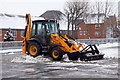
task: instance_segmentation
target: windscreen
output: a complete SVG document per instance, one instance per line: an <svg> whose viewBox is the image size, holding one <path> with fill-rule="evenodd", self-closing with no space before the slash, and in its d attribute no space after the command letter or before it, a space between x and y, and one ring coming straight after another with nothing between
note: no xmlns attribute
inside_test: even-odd
<svg viewBox="0 0 120 80"><path fill-rule="evenodd" d="M50 33L58 33L57 24L53 22L50 22L49 25L49 29Z"/></svg>
<svg viewBox="0 0 120 80"><path fill-rule="evenodd" d="M56 22L34 22L32 26L32 36L37 35L46 35L46 32L48 35L54 33L58 33L57 24Z"/></svg>

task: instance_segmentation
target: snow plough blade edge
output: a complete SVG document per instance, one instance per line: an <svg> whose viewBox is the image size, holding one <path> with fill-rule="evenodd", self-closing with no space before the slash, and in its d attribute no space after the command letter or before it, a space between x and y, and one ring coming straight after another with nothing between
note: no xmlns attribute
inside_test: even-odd
<svg viewBox="0 0 120 80"><path fill-rule="evenodd" d="M86 54L82 54L84 55L80 56L80 60L83 61L87 61L98 60L103 59L104 54L100 54L88 56ZM84 56L84 57L83 58L83 56Z"/></svg>
<svg viewBox="0 0 120 80"><path fill-rule="evenodd" d="M98 60L103 59L104 55L105 54L101 54L96 46L97 45L90 45L86 46L82 51L81 50L79 56L81 61L85 61Z"/></svg>
<svg viewBox="0 0 120 80"><path fill-rule="evenodd" d="M104 54L99 53L99 52L96 46L94 45L88 45L88 46L83 49L83 50L79 52L75 52L71 54L68 54L69 60L78 60L79 57L81 61L85 61L98 60L103 59L104 55Z"/></svg>

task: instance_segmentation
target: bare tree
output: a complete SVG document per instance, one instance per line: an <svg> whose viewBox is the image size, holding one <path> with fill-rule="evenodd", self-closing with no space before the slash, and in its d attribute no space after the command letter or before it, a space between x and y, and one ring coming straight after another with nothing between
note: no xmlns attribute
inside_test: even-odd
<svg viewBox="0 0 120 80"><path fill-rule="evenodd" d="M69 34L69 29L71 24L72 30L72 36L74 36L73 33L74 35L73 31L77 32L74 30L77 30L77 26L79 25L77 21L79 18L83 18L84 14L87 12L88 8L88 2L86 2L83 0L73 0L71 1L66 3L65 10L64 8L65 12L66 16L67 16L68 26L68 36Z"/></svg>
<svg viewBox="0 0 120 80"><path fill-rule="evenodd" d="M104 16L104 18L102 19L104 19L110 15L114 15L116 12L115 11L115 7L116 9L114 2L110 2L110 0L106 0L103 2L96 2L92 5L90 10L93 10L91 11L92 13L98 15L96 16L97 22L97 26L99 27L102 20L101 21L101 17ZM103 37L104 35L104 31L105 33L104 28L102 28L102 30L101 34L102 32L101 36ZM100 30L99 28L98 30ZM102 16L101 15L102 13Z"/></svg>
<svg viewBox="0 0 120 80"><path fill-rule="evenodd" d="M90 3L93 5L89 6L92 8L88 10L90 10L89 13L90 14L96 14L97 15L96 19L97 17L97 22L99 25L101 14L103 14L105 19L107 17L110 15L112 15L116 14L116 8L114 2L110 2L110 0L105 0L104 2L100 2Z"/></svg>
<svg viewBox="0 0 120 80"><path fill-rule="evenodd" d="M113 13L114 14L117 12L115 11L114 11L116 7L115 6L114 2L109 2L109 0L106 0L104 6L105 6L104 11L105 17L106 17L111 14Z"/></svg>

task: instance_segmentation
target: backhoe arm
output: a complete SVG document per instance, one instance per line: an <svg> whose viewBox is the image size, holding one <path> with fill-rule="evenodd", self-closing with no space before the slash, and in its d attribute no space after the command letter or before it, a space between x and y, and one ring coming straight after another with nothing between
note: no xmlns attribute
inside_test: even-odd
<svg viewBox="0 0 120 80"><path fill-rule="evenodd" d="M31 25L31 18L30 14L26 14L26 18L27 24L25 28L24 37L23 42L22 51L25 55L26 53L26 49L27 51L26 47L27 41L30 39L31 35L32 28Z"/></svg>

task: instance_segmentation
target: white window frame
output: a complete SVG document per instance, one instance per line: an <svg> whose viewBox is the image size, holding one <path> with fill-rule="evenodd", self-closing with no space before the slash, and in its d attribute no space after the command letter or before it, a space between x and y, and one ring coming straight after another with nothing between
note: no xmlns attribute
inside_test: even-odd
<svg viewBox="0 0 120 80"><path fill-rule="evenodd" d="M17 30L11 30L12 34L13 34L13 37L17 37ZM16 33L16 34L15 33ZM15 34L15 35L14 35Z"/></svg>
<svg viewBox="0 0 120 80"><path fill-rule="evenodd" d="M86 31L84 31L84 35L86 35Z"/></svg>
<svg viewBox="0 0 120 80"><path fill-rule="evenodd" d="M80 35L84 35L81 33L84 31L80 31Z"/></svg>
<svg viewBox="0 0 120 80"><path fill-rule="evenodd" d="M21 36L25 35L24 34L24 31L21 31Z"/></svg>
<svg viewBox="0 0 120 80"><path fill-rule="evenodd" d="M95 34L96 37L100 37L100 32L96 31Z"/></svg>
<svg viewBox="0 0 120 80"><path fill-rule="evenodd" d="M95 24L95 28L97 29L100 28L101 25L99 24Z"/></svg>
<svg viewBox="0 0 120 80"><path fill-rule="evenodd" d="M79 27L79 30L81 30L81 27Z"/></svg>

